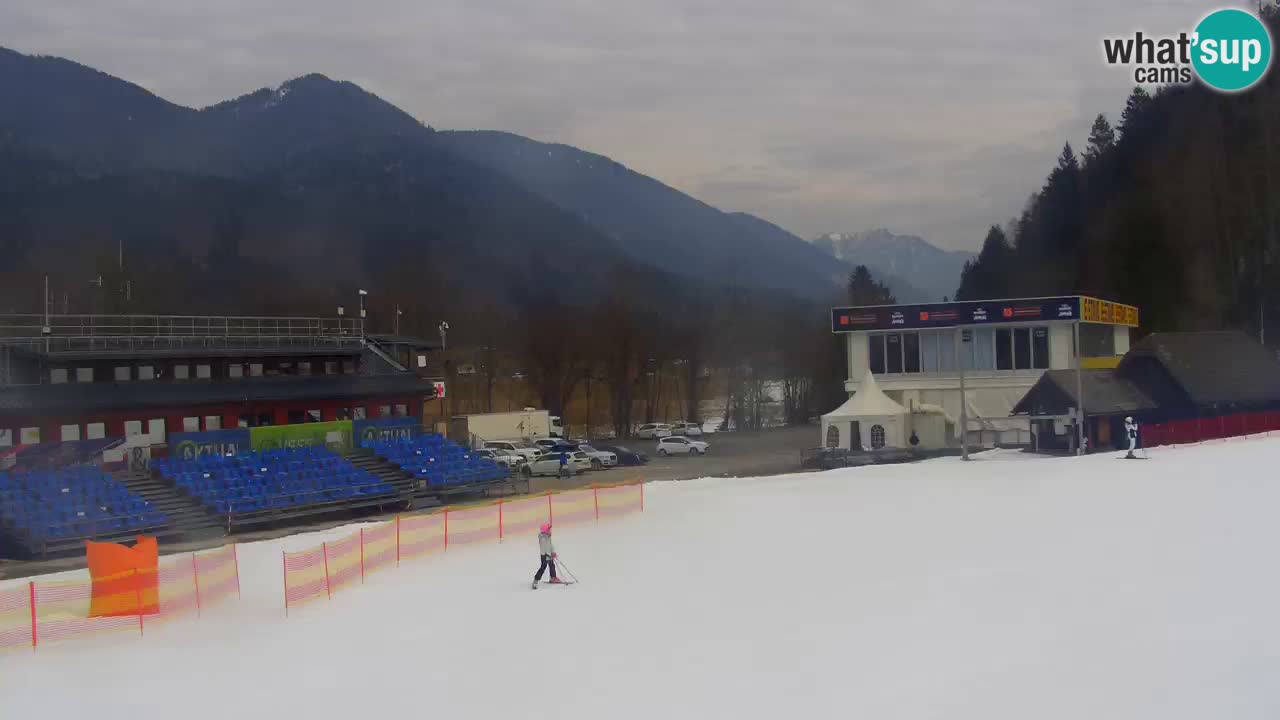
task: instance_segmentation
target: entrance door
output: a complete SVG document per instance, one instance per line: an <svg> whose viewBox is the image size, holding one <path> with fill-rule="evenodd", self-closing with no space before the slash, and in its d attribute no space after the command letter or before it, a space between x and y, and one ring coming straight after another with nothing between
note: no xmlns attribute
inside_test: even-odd
<svg viewBox="0 0 1280 720"><path fill-rule="evenodd" d="M850 426L850 437L849 448L853 451L859 451L864 449L862 445L862 438L859 421L851 421Z"/></svg>
<svg viewBox="0 0 1280 720"><path fill-rule="evenodd" d="M1112 418L1099 418L1096 424L1097 430L1097 436L1096 448L1100 449L1112 447L1113 443L1112 436Z"/></svg>

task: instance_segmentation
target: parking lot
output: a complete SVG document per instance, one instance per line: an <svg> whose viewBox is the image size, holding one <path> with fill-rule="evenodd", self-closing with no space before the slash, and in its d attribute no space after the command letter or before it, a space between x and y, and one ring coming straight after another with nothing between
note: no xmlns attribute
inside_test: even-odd
<svg viewBox="0 0 1280 720"><path fill-rule="evenodd" d="M801 451L818 445L818 430L816 426L782 428L753 432L715 433L696 438L710 444L707 455L659 457L656 452L656 440L608 441L599 444L616 444L647 454L651 460L647 465L636 467L621 467L601 472L591 472L570 478L538 477L532 479L531 492L553 489L569 489L595 483L606 484L640 477L647 481L662 480L683 480L707 477L743 477L779 474L799 470Z"/></svg>

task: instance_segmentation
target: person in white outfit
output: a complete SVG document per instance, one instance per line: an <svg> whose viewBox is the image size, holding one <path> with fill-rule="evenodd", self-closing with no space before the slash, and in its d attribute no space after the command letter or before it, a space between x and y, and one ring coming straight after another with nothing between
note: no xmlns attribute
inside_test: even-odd
<svg viewBox="0 0 1280 720"><path fill-rule="evenodd" d="M1128 451L1125 457L1128 459L1136 459L1135 452L1138 435L1138 425L1134 421L1132 417L1125 417L1125 429L1128 440Z"/></svg>
<svg viewBox="0 0 1280 720"><path fill-rule="evenodd" d="M551 537L552 525L549 521L541 525L538 538L540 551L541 565L533 580L532 587L536 588L546 570L550 569L550 577L549 582L558 584L562 582L557 576L555 561L557 555Z"/></svg>

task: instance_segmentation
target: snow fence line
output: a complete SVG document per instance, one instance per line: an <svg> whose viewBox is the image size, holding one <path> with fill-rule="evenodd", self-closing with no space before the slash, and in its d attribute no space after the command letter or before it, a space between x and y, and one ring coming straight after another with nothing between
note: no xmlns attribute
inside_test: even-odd
<svg viewBox="0 0 1280 720"><path fill-rule="evenodd" d="M31 582L0 592L0 651L28 647L32 649L73 638L110 632L127 631L144 635L146 626L194 613L199 616L202 611L240 593L237 547L233 544L205 552L166 556L159 561L153 587L141 588L142 582L116 583L116 588L128 586L127 597L118 592L104 597L104 583L96 589L90 580Z"/></svg>
<svg viewBox="0 0 1280 720"><path fill-rule="evenodd" d="M412 558L446 550L452 546L487 541L501 542L509 535L525 535L537 530L544 521L560 526L593 522L644 510L644 484L642 479L611 485L594 485L589 488L560 492L553 492L511 500L503 498L481 505L456 508L448 507L430 514L405 516L397 515L393 520L363 528L342 539L321 544L299 552L282 552L283 582L285 612L318 598L331 598L335 592L357 581L361 583L374 572Z"/></svg>
<svg viewBox="0 0 1280 720"><path fill-rule="evenodd" d="M1280 412L1256 412L1189 419L1151 425L1145 424L1140 427L1139 439L1142 447L1176 446L1210 441L1269 434L1280 430Z"/></svg>

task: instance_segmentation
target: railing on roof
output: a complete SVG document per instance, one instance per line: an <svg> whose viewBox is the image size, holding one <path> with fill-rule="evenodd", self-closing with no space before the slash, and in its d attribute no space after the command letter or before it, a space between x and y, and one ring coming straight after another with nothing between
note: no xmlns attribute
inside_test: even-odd
<svg viewBox="0 0 1280 720"><path fill-rule="evenodd" d="M148 315L50 315L47 320L43 315L0 315L0 344L50 354L80 352L205 349L319 349L360 344L363 336L359 319L286 317Z"/></svg>

